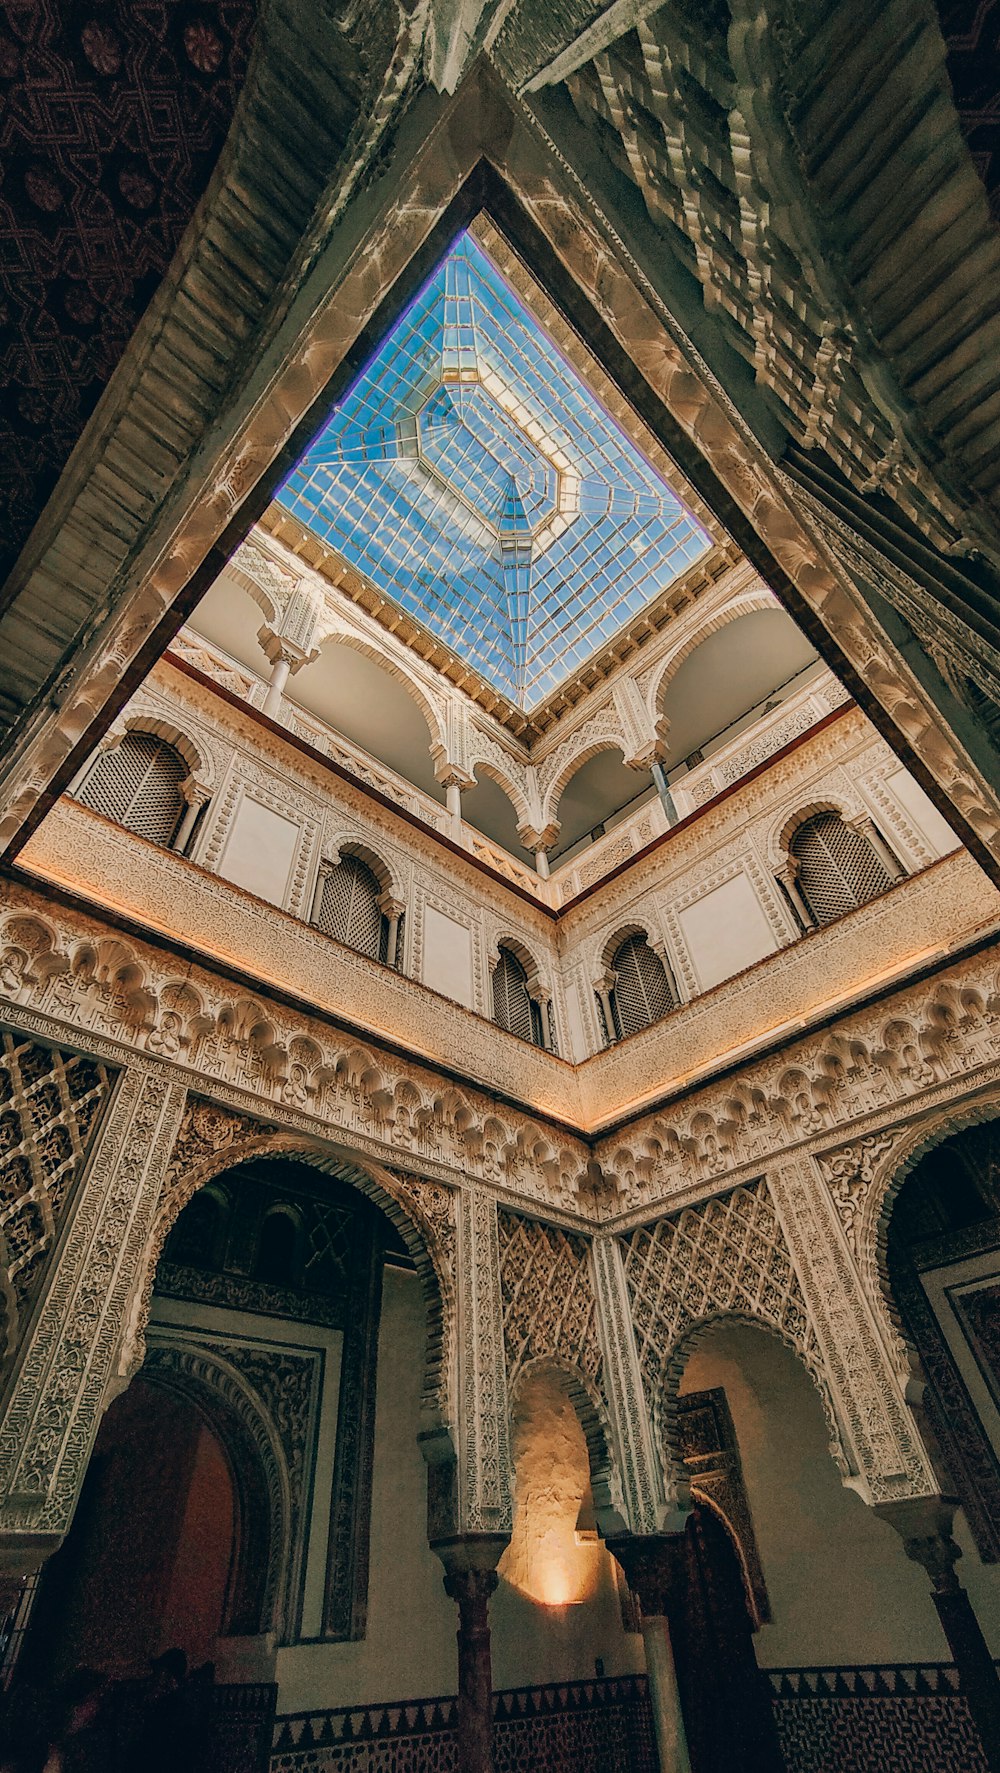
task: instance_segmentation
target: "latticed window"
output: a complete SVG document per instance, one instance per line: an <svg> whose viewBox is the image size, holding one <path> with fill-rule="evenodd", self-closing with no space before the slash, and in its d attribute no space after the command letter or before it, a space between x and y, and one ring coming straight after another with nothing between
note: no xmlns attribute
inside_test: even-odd
<svg viewBox="0 0 1000 1773"><path fill-rule="evenodd" d="M185 761L174 747L151 733L128 732L115 749L100 756L77 792L77 798L85 805L149 840L168 848L173 842L186 806L181 786L189 772Z"/></svg>
<svg viewBox="0 0 1000 1773"><path fill-rule="evenodd" d="M313 919L314 924L327 934L359 952L384 962L387 954L387 921L379 908L380 886L372 870L356 856L346 856L327 871L322 882Z"/></svg>
<svg viewBox="0 0 1000 1773"><path fill-rule="evenodd" d="M893 884L891 875L871 844L862 834L852 829L834 812L822 812L805 821L794 835L789 851L798 864L797 886L817 925L822 926L876 897Z"/></svg>
<svg viewBox="0 0 1000 1773"><path fill-rule="evenodd" d="M659 1020L675 1006L676 999L668 972L662 960L640 932L626 938L615 951L611 965L617 976L610 1002L616 1026L614 1032L619 1039L633 1034Z"/></svg>
<svg viewBox="0 0 1000 1773"><path fill-rule="evenodd" d="M499 950L499 960L493 974L494 1020L500 1027L524 1040L543 1045L540 1009L528 992L526 970L516 955L502 945Z"/></svg>

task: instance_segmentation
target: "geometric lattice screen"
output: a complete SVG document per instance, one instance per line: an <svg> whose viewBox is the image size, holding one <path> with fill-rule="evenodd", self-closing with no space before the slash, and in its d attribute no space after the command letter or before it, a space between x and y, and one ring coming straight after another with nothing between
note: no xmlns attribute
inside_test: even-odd
<svg viewBox="0 0 1000 1773"><path fill-rule="evenodd" d="M561 1358L579 1366L600 1390L602 1382L602 1356L596 1321L596 1304L589 1270L587 1241L581 1236L500 1210L498 1214L501 1290L508 1373L511 1384L525 1362L545 1356Z"/></svg>
<svg viewBox="0 0 1000 1773"><path fill-rule="evenodd" d="M651 1408L658 1402L666 1364L679 1339L696 1320L724 1312L739 1313L764 1321L790 1339L812 1366L816 1348L805 1304L765 1182L758 1182L638 1230L622 1239L625 1270L644 1388Z"/></svg>
<svg viewBox="0 0 1000 1773"><path fill-rule="evenodd" d="M870 843L833 812L822 812L803 823L796 832L789 851L799 865L798 886L818 925L823 926L883 893L893 884L891 876Z"/></svg>
<svg viewBox="0 0 1000 1773"><path fill-rule="evenodd" d="M141 732L127 732L116 748L101 755L77 792L77 798L85 805L143 837L167 848L173 842L185 805L180 786L190 772L184 760L172 746L154 735Z"/></svg>
<svg viewBox="0 0 1000 1773"><path fill-rule="evenodd" d="M20 1316L41 1277L48 1252L53 1246L73 1184L80 1172L99 1113L108 1096L112 1081L105 1067L95 1060L48 1048L5 1031L0 1052L0 1256L9 1275Z"/></svg>
<svg viewBox="0 0 1000 1773"><path fill-rule="evenodd" d="M623 1038L657 1022L676 1005L668 974L660 957L652 948L644 936L639 932L627 938L615 952L611 965L617 976L614 988L613 1001L619 1037Z"/></svg>
<svg viewBox="0 0 1000 1773"><path fill-rule="evenodd" d="M347 946L376 960L385 961L387 936L386 922L378 905L381 889L373 872L357 857L345 856L324 875L313 922L323 932Z"/></svg>

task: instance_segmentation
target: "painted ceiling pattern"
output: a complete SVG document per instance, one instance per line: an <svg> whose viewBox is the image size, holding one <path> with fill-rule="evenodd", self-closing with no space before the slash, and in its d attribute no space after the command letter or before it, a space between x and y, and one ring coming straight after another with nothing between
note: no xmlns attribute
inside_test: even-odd
<svg viewBox="0 0 1000 1773"><path fill-rule="evenodd" d="M476 241L467 233L458 240L323 428L279 493L278 500L381 591L416 616L513 703L526 710L536 706L666 588L711 545L707 534L567 362Z"/></svg>
<svg viewBox="0 0 1000 1773"><path fill-rule="evenodd" d="M248 66L257 0L22 0L4 10L0 36L0 370L5 397L0 408L0 583L7 574L167 268L218 158Z"/></svg>

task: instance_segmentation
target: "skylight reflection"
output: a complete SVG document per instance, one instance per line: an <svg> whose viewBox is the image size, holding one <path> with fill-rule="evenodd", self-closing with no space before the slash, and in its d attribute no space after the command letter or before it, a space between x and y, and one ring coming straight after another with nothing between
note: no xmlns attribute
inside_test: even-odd
<svg viewBox="0 0 1000 1773"><path fill-rule="evenodd" d="M706 533L557 349L475 239L464 233L399 321L279 491L277 500L387 596L415 616L513 703L530 711L579 668L711 546Z"/></svg>

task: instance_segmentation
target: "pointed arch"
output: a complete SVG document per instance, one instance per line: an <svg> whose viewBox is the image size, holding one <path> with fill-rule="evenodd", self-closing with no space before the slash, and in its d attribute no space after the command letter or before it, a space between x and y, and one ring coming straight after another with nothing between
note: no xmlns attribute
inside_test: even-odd
<svg viewBox="0 0 1000 1773"><path fill-rule="evenodd" d="M719 1325L728 1323L749 1325L765 1332L788 1348L808 1375L818 1395L829 1431L830 1451L842 1478L846 1480L854 1470L846 1450L845 1438L818 1354L779 1324L756 1312L731 1307L707 1311L686 1324L663 1357L650 1413L654 1437L660 1452L668 1492L685 1506L690 1496L690 1476L683 1452L683 1435L678 1400L684 1373L694 1349Z"/></svg>
<svg viewBox="0 0 1000 1773"><path fill-rule="evenodd" d="M398 1231L413 1262L424 1298L426 1328L422 1413L429 1430L451 1430L457 1418L454 1371L457 1342L453 1222L448 1191L436 1184L427 1184L427 1198L434 1203L433 1212L421 1205L419 1180L408 1186L405 1180L374 1163L361 1162L306 1136L262 1128L223 1147L190 1168L161 1201L147 1252L145 1280L126 1331L124 1346L129 1350L128 1377L138 1369L143 1357L143 1335L148 1321L156 1270L169 1232L186 1205L208 1181L253 1159L296 1158L359 1190L382 1211Z"/></svg>
<svg viewBox="0 0 1000 1773"><path fill-rule="evenodd" d="M623 732L611 729L585 737L579 736L575 748L570 749L560 765L556 774L544 791L541 823L543 827L559 822L559 803L571 779L584 765L604 751L619 752L624 764L627 748L627 741ZM572 737L566 744L573 748Z"/></svg>
<svg viewBox="0 0 1000 1773"><path fill-rule="evenodd" d="M549 1374L555 1377L575 1410L586 1444L591 1485L596 1510L622 1512L621 1487L611 1451L613 1438L606 1405L594 1381L579 1365L556 1353L545 1353L525 1361L518 1369L509 1387L508 1410L512 1428L519 1395L535 1378Z"/></svg>

